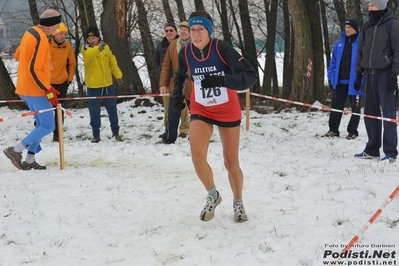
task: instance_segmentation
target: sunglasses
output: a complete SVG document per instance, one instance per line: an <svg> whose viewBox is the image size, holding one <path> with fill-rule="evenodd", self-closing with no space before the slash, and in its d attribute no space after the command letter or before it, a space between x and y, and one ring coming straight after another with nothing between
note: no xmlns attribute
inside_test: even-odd
<svg viewBox="0 0 399 266"><path fill-rule="evenodd" d="M174 30L175 29L171 29L169 30L165 30L166 34L168 32L173 32Z"/></svg>

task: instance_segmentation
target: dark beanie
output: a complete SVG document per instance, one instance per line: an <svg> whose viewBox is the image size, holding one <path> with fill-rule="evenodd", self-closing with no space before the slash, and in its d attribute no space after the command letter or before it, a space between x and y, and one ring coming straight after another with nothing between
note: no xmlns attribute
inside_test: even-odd
<svg viewBox="0 0 399 266"><path fill-rule="evenodd" d="M345 25L350 25L357 33L359 30L359 25L358 21L354 18L350 18L352 19L348 19L345 21Z"/></svg>
<svg viewBox="0 0 399 266"><path fill-rule="evenodd" d="M177 32L177 28L175 24L173 23L167 23L164 28L165 29L167 27L173 27L176 32Z"/></svg>
<svg viewBox="0 0 399 266"><path fill-rule="evenodd" d="M90 28L89 26L86 32L86 40L88 37L95 36L100 38L100 34L98 28L94 26L90 26Z"/></svg>

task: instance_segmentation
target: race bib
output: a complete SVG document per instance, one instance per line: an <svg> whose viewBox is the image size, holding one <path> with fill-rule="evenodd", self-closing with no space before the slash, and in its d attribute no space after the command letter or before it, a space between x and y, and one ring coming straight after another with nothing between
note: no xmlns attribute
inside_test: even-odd
<svg viewBox="0 0 399 266"><path fill-rule="evenodd" d="M229 101L227 90L227 88L225 87L206 88L202 88L200 79L194 82L195 97L195 101L200 104L204 106L214 106L225 103Z"/></svg>

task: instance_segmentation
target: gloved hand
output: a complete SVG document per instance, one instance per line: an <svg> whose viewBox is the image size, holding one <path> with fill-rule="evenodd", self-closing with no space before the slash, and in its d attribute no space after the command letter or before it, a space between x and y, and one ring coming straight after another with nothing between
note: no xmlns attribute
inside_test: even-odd
<svg viewBox="0 0 399 266"><path fill-rule="evenodd" d="M398 89L398 87L397 78L390 77L387 84L387 91L392 92Z"/></svg>
<svg viewBox="0 0 399 266"><path fill-rule="evenodd" d="M118 78L117 80L116 78L117 87L118 89L122 87L123 86L123 82L122 78Z"/></svg>
<svg viewBox="0 0 399 266"><path fill-rule="evenodd" d="M51 87L51 88L45 91L46 96L48 101L53 105L51 106L56 106L58 103L58 99L57 95L61 95L59 94L61 93L52 86Z"/></svg>
<svg viewBox="0 0 399 266"><path fill-rule="evenodd" d="M331 90L333 90L333 86L330 80L329 79L328 83Z"/></svg>
<svg viewBox="0 0 399 266"><path fill-rule="evenodd" d="M354 84L354 89L357 91L361 90L361 82L363 75L361 73L357 73L356 76L356 78Z"/></svg>
<svg viewBox="0 0 399 266"><path fill-rule="evenodd" d="M185 104L183 101L184 100L183 97L174 97L173 100L173 109L177 112L179 112L184 109L186 105Z"/></svg>
<svg viewBox="0 0 399 266"><path fill-rule="evenodd" d="M84 46L84 50L88 50L86 49L90 48L89 42L88 44L87 42Z"/></svg>
<svg viewBox="0 0 399 266"><path fill-rule="evenodd" d="M103 51L106 45L106 43L102 41L101 41L99 45L99 50L100 52Z"/></svg>
<svg viewBox="0 0 399 266"><path fill-rule="evenodd" d="M201 82L202 89L203 88L208 88L223 87L224 85L224 77L222 76L218 76L215 75L211 76L205 76L205 77Z"/></svg>

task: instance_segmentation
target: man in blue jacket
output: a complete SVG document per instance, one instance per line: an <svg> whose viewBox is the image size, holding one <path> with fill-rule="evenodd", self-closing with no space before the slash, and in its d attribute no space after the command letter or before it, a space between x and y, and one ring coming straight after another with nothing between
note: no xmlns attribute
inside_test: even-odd
<svg viewBox="0 0 399 266"><path fill-rule="evenodd" d="M358 53L356 70L357 76L354 86L359 89L362 89L360 80L363 75L363 89L365 97L365 102L364 113L372 116L396 119L396 115L398 86L397 81L397 77L399 73L399 23L392 12L387 6L388 0L373 0L368 2L369 20L364 25L362 29L358 47ZM393 163L398 155L397 144L397 127L396 123L365 117L364 120L368 137L368 141L365 148L361 153L355 154L355 158L366 159L380 159L380 149L382 144L385 155L381 160ZM382 126L384 126L384 131L382 135Z"/></svg>
<svg viewBox="0 0 399 266"><path fill-rule="evenodd" d="M331 89L333 89L331 108L340 110L344 109L346 99L349 97L353 114L354 113L360 113L361 107L361 99L362 91L354 89L354 82L356 78L356 74L355 70L359 35L358 21L355 19L349 19L345 21L345 31L335 45L333 51L332 57L328 71L328 79ZM342 116L342 112L331 111L329 119L329 131L320 137L340 137L339 128ZM356 115L352 115L349 123L347 127L348 134L345 138L349 140L355 139L358 135L358 127L360 119L360 116Z"/></svg>

